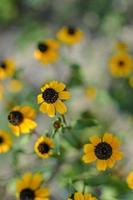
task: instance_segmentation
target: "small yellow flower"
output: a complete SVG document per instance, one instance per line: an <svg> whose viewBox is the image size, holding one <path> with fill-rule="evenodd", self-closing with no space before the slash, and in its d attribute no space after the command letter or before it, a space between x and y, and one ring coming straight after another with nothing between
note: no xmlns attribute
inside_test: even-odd
<svg viewBox="0 0 133 200"><path fill-rule="evenodd" d="M128 48L127 44L126 43L122 41L118 41L116 44L116 47L118 51L124 52L125 51L126 52Z"/></svg>
<svg viewBox="0 0 133 200"><path fill-rule="evenodd" d="M66 113L67 109L66 104L65 106L64 101L70 98L70 92L67 91L66 88L65 84L55 81L53 81L49 83L44 85L41 89L41 95L40 93L37 97L38 104L42 104L40 106L40 111L44 113L47 113L49 117L54 117L56 113L56 111L62 114Z"/></svg>
<svg viewBox="0 0 133 200"><path fill-rule="evenodd" d="M97 200L97 198L96 198L89 193L82 194L81 192L76 192L72 195L73 196L67 199L70 200Z"/></svg>
<svg viewBox="0 0 133 200"><path fill-rule="evenodd" d="M98 170L102 170L103 171L107 169L108 168L112 168L117 160L121 160L123 156L123 153L119 151L120 143L120 142L115 135L114 137L113 135L109 133L105 133L103 137L101 138L97 136L91 136L90 138L90 142L92 143L86 144L84 146L84 154L82 158L83 162L87 163L88 164L92 162L96 161L96 166Z"/></svg>
<svg viewBox="0 0 133 200"><path fill-rule="evenodd" d="M13 79L9 82L8 86L8 90L13 93L17 93L21 91L23 88L23 84L20 80L14 79Z"/></svg>
<svg viewBox="0 0 133 200"><path fill-rule="evenodd" d="M133 171L131 171L128 175L127 179L127 183L130 189L133 189Z"/></svg>
<svg viewBox="0 0 133 200"><path fill-rule="evenodd" d="M4 99L3 98L4 90L4 88L2 84L0 84L0 100Z"/></svg>
<svg viewBox="0 0 133 200"><path fill-rule="evenodd" d="M124 77L128 76L131 72L133 68L133 60L131 56L127 53L123 53L125 52L121 53L118 53L113 56L110 60L109 65L110 70L112 75L116 77Z"/></svg>
<svg viewBox="0 0 133 200"><path fill-rule="evenodd" d="M33 120L35 117L35 111L32 107L28 106L18 106L14 107L12 111L9 113L8 118L9 124L10 122L10 127L16 136L20 136L21 133L24 134L30 133L31 130L35 129L37 125L35 121Z"/></svg>
<svg viewBox="0 0 133 200"><path fill-rule="evenodd" d="M97 94L97 89L93 86L88 86L85 90L85 95L91 99L95 99Z"/></svg>
<svg viewBox="0 0 133 200"><path fill-rule="evenodd" d="M41 185L43 182L43 176L39 173L31 174L33 173L28 172L23 175L21 179L17 180L16 185L16 195L18 200L49 200L50 198L50 193L48 188L41 187Z"/></svg>
<svg viewBox="0 0 133 200"><path fill-rule="evenodd" d="M9 151L12 145L12 141L10 135L6 132L2 130L0 130L0 154L3 153L5 153Z"/></svg>
<svg viewBox="0 0 133 200"><path fill-rule="evenodd" d="M72 45L77 43L80 42L83 37L83 32L81 32L79 28L76 28L72 26L67 26L69 27L63 27L57 32L57 36L58 40L69 45Z"/></svg>
<svg viewBox="0 0 133 200"><path fill-rule="evenodd" d="M56 62L59 57L59 44L56 40L52 39L48 39L39 43L38 44L37 48L34 53L35 58L44 64L50 64Z"/></svg>
<svg viewBox="0 0 133 200"><path fill-rule="evenodd" d="M0 80L3 80L7 78L12 76L14 74L15 70L15 64L13 60L9 59L4 59L6 60L2 60L0 63Z"/></svg>
<svg viewBox="0 0 133 200"><path fill-rule="evenodd" d="M42 136L39 138L38 139L35 144L34 149L38 156L45 159L52 155L52 151L51 151L54 146L53 140L51 138L43 136Z"/></svg>

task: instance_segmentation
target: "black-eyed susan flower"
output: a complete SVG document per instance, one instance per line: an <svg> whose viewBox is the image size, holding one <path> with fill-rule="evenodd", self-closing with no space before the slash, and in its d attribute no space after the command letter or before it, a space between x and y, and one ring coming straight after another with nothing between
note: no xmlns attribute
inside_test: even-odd
<svg viewBox="0 0 133 200"><path fill-rule="evenodd" d="M80 192L75 192L72 196L67 199L70 200L98 200L96 198L89 193L86 193L84 194Z"/></svg>
<svg viewBox="0 0 133 200"><path fill-rule="evenodd" d="M113 56L112 57L110 60L109 64L109 68L112 75L116 77L124 77L128 76L131 72L133 68L133 60L131 56L128 53L124 52L126 53L122 52L124 53L118 53Z"/></svg>
<svg viewBox="0 0 133 200"><path fill-rule="evenodd" d="M15 64L13 60L9 59L4 59L6 60L1 60L0 63L0 80L4 80L6 78L10 77L14 74L15 70Z"/></svg>
<svg viewBox="0 0 133 200"><path fill-rule="evenodd" d="M19 180L17 180L16 185L16 191L17 199L22 200L47 200L51 199L48 197L50 196L49 189L47 188L41 187L41 185L43 181L43 176L41 174L37 173L33 174L29 172L30 173L25 173L21 179Z"/></svg>
<svg viewBox="0 0 133 200"><path fill-rule="evenodd" d="M35 58L44 64L50 64L55 62L55 60L56 62L59 56L59 44L56 40L52 39L48 39L46 40L38 43L38 44L37 48L34 53Z"/></svg>
<svg viewBox="0 0 133 200"><path fill-rule="evenodd" d="M57 33L57 36L58 40L69 45L72 45L77 43L80 42L83 37L83 32L78 28L71 26L64 26L66 27L62 27Z"/></svg>
<svg viewBox="0 0 133 200"><path fill-rule="evenodd" d="M10 136L6 131L0 130L0 154L3 153L5 153L9 151L12 145L12 140Z"/></svg>
<svg viewBox="0 0 133 200"><path fill-rule="evenodd" d="M14 79L10 80L10 81L8 85L8 90L13 93L17 93L21 91L23 88L23 84L20 80Z"/></svg>
<svg viewBox="0 0 133 200"><path fill-rule="evenodd" d="M57 111L58 112L61 114L62 114L66 113L67 109L66 104L65 106L64 101L70 98L70 92L67 91L66 88L65 84L55 81L53 81L49 83L44 85L41 89L41 95L40 93L37 97L38 104L42 104L40 106L40 111L44 113L47 113L49 117L54 117Z"/></svg>
<svg viewBox="0 0 133 200"><path fill-rule="evenodd" d="M16 136L19 136L21 134L25 134L30 133L31 130L35 129L37 125L35 121L34 122L35 115L36 117L35 111L32 107L28 106L17 106L13 108L11 112L10 112L8 116L8 120L10 124L10 127Z"/></svg>
<svg viewBox="0 0 133 200"><path fill-rule="evenodd" d="M54 146L53 140L50 138L45 136L41 136L40 139L39 137L35 144L34 149L38 156L45 159L52 155L52 150Z"/></svg>
<svg viewBox="0 0 133 200"><path fill-rule="evenodd" d="M85 95L91 99L95 99L97 94L97 90L96 87L92 86L87 86L89 87L86 87L85 91Z"/></svg>
<svg viewBox="0 0 133 200"><path fill-rule="evenodd" d="M4 88L2 84L0 84L0 100L4 99L3 98L4 92Z"/></svg>
<svg viewBox="0 0 133 200"><path fill-rule="evenodd" d="M103 171L107 169L108 168L112 168L117 160L121 160L123 156L123 153L119 151L120 143L120 142L115 135L114 137L113 135L109 133L105 133L103 137L101 138L97 136L94 136L90 137L90 141L91 143L84 145L84 154L82 158L83 162L87 163L88 164L92 162L96 161L96 166L98 170L102 170Z"/></svg>
<svg viewBox="0 0 133 200"><path fill-rule="evenodd" d="M127 183L129 188L133 190L133 171L132 171L128 174L127 179Z"/></svg>

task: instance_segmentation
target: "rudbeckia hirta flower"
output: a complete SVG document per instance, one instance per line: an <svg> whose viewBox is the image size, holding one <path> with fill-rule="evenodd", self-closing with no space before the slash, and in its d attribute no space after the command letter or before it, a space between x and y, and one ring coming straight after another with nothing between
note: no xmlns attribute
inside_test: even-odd
<svg viewBox="0 0 133 200"><path fill-rule="evenodd" d="M133 190L133 171L131 171L128 175L127 179L127 183L129 187L129 188Z"/></svg>
<svg viewBox="0 0 133 200"><path fill-rule="evenodd" d="M105 133L103 137L101 138L97 136L91 136L90 138L90 142L92 143L86 144L84 146L84 154L82 158L83 162L87 163L88 164L92 162L96 161L96 166L98 170L102 170L103 171L107 169L108 168L112 168L117 160L121 160L123 156L123 153L119 151L120 143L120 142L117 138L117 137L109 133Z"/></svg>
<svg viewBox="0 0 133 200"><path fill-rule="evenodd" d="M41 136L40 139L39 137L35 144L34 149L38 156L45 159L52 155L52 151L51 151L54 146L53 140L50 138L45 136Z"/></svg>
<svg viewBox="0 0 133 200"><path fill-rule="evenodd" d="M12 145L12 140L10 136L6 131L0 130L0 154L3 153L5 153L9 151Z"/></svg>
<svg viewBox="0 0 133 200"><path fill-rule="evenodd" d="M72 45L76 43L80 42L83 37L83 32L80 31L80 29L72 26L67 26L62 28L57 32L57 36L58 40L69 45Z"/></svg>
<svg viewBox="0 0 133 200"><path fill-rule="evenodd" d="M9 83L8 86L8 90L13 93L17 93L21 91L23 88L23 84L20 80L16 79L12 79Z"/></svg>
<svg viewBox="0 0 133 200"><path fill-rule="evenodd" d="M14 74L15 70L15 64L13 60L9 59L4 59L6 60L1 60L0 63L0 80L4 80L6 78L10 77Z"/></svg>
<svg viewBox="0 0 133 200"><path fill-rule="evenodd" d="M35 58L44 64L50 64L55 62L55 60L56 62L59 56L59 44L56 40L52 39L48 39L44 41L38 43L37 48L34 53Z"/></svg>
<svg viewBox="0 0 133 200"><path fill-rule="evenodd" d="M109 65L110 70L112 75L116 77L125 77L129 75L132 71L133 67L133 60L131 56L127 53L126 52L124 53L118 53L113 56L110 60Z"/></svg>
<svg viewBox="0 0 133 200"><path fill-rule="evenodd" d="M84 194L80 192L75 192L72 196L67 199L70 200L98 200L96 198L89 193L86 193Z"/></svg>
<svg viewBox="0 0 133 200"><path fill-rule="evenodd" d="M43 181L43 176L41 174L37 173L33 174L29 172L30 173L25 173L21 179L19 180L17 180L16 185L17 199L22 200L49 200L50 192L49 194L49 189L47 188L41 187L41 185Z"/></svg>
<svg viewBox="0 0 133 200"><path fill-rule="evenodd" d="M10 122L10 127L16 136L19 136L21 133L24 134L30 133L31 130L35 129L37 125L35 121L33 120L35 117L35 111L32 107L28 106L16 106L16 108L15 106L9 114L8 117L9 124Z"/></svg>
<svg viewBox="0 0 133 200"><path fill-rule="evenodd" d="M66 113L67 109L66 104L65 106L64 101L70 98L70 92L67 91L65 84L55 81L53 81L49 83L44 85L41 89L41 94L38 95L37 98L38 103L41 104L40 107L40 111L44 113L47 113L49 117L54 117L57 111L58 112L61 114L62 114Z"/></svg>

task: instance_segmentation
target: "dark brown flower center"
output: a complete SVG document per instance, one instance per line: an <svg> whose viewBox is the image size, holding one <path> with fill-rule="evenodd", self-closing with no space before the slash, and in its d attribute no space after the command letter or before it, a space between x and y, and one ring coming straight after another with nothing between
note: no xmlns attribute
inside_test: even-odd
<svg viewBox="0 0 133 200"><path fill-rule="evenodd" d="M42 143L40 143L38 147L39 152L43 154L48 153L50 149L49 145L44 142Z"/></svg>
<svg viewBox="0 0 133 200"><path fill-rule="evenodd" d="M11 124L15 125L19 125L23 120L23 114L19 111L11 111L9 115L8 114L8 119Z"/></svg>
<svg viewBox="0 0 133 200"><path fill-rule="evenodd" d="M35 199L35 195L34 191L28 188L24 189L20 192L20 200L34 200Z"/></svg>
<svg viewBox="0 0 133 200"><path fill-rule="evenodd" d="M49 47L48 46L46 43L41 43L41 41L38 45L38 48L42 53L47 51Z"/></svg>
<svg viewBox="0 0 133 200"><path fill-rule="evenodd" d="M74 35L76 32L76 28L72 26L68 26L68 34L70 35Z"/></svg>
<svg viewBox="0 0 133 200"><path fill-rule="evenodd" d="M3 137L1 135L0 137L0 143L1 145L4 141Z"/></svg>
<svg viewBox="0 0 133 200"><path fill-rule="evenodd" d="M6 69L6 63L5 62L1 62L0 64L0 68L5 69Z"/></svg>
<svg viewBox="0 0 133 200"><path fill-rule="evenodd" d="M102 142L98 144L95 148L95 154L97 158L102 160L106 160L110 158L112 154L112 149L111 145L105 142Z"/></svg>
<svg viewBox="0 0 133 200"><path fill-rule="evenodd" d="M125 64L125 62L121 60L119 62L118 61L119 67L123 67Z"/></svg>
<svg viewBox="0 0 133 200"><path fill-rule="evenodd" d="M49 104L51 103L55 103L58 98L58 92L56 91L52 88L47 88L42 94L42 96L45 102Z"/></svg>

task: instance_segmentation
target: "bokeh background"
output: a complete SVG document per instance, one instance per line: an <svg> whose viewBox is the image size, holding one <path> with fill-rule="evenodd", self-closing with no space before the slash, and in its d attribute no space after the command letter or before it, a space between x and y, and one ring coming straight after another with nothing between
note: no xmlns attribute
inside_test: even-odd
<svg viewBox="0 0 133 200"><path fill-rule="evenodd" d="M44 81L54 79L65 82L69 79L73 71L69 65L74 64L80 65L84 79L88 85L94 85L98 91L97 98L93 101L85 97L81 88L75 89L71 89L73 96L70 105L68 116L72 119L86 109L94 115L104 124L107 129L118 134L122 138L124 138L124 144L123 148L126 153L126 167L123 169L125 174L130 170L133 165L132 151L133 151L132 143L133 135L133 107L132 103L133 97L133 89L126 85L121 81L113 79L108 70L107 61L114 48L115 43L119 40L125 41L128 45L131 52L133 52L133 0L127 0L68 0L0 0L0 58L9 57L15 59L18 68L23 69L22 78L28 84L32 86L33 92L37 90ZM57 67L59 73L56 73L52 66L45 67L34 59L33 53L38 41L47 38L53 37L57 31L61 26L71 24L78 27L85 33L85 40L65 52L69 61L65 63L60 60ZM15 198L12 193L14 182L12 178L10 182L11 162L11 154L4 156L0 154L0 200L14 200ZM30 159L30 156L21 156L18 165L24 171L28 169L32 169L32 165L37 167L41 163L42 168L44 167L40 160L38 164L35 158ZM57 185L55 176L50 184L54 195L52 199L64 200L64 195L68 193L64 189L63 184ZM127 196L116 197L115 188L104 187L106 195L102 200L129 200L133 198L131 193ZM38 116L38 120L39 124L38 131L42 132L49 127L52 121L45 116ZM2 113L3 103L0 103L1 114L0 115L0 126L3 127L3 118ZM17 145L26 146L28 138L23 138ZM55 161L49 163L45 163L46 168L52 166ZM65 169L70 167L66 165L60 169L62 174ZM68 158L73 161L74 152ZM26 103L31 96L27 96L25 102ZM119 93L115 92L118 86ZM30 152L29 146L25 148Z"/></svg>

